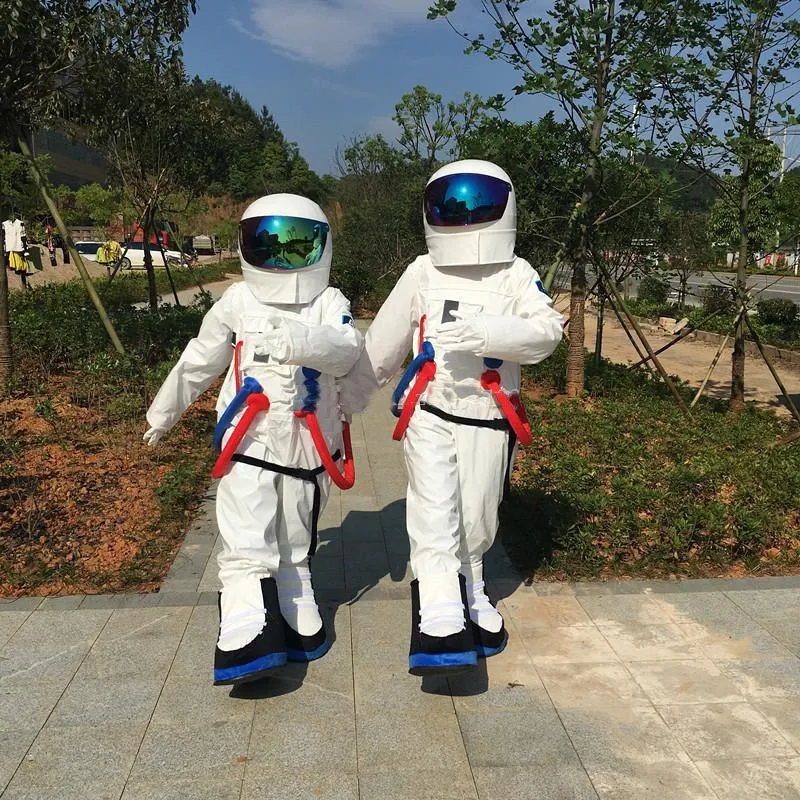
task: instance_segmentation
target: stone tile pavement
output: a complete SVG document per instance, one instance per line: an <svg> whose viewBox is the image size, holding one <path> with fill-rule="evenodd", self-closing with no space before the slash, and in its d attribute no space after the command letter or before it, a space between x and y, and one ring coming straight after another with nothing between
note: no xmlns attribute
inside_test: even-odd
<svg viewBox="0 0 800 800"><path fill-rule="evenodd" d="M792 578L671 583L551 584L522 585L499 547L487 558L490 588L506 618L511 637L508 650L463 679L421 681L405 672L409 632L408 549L403 526L405 478L400 446L391 441L386 392L353 425L359 483L350 493L334 492L321 523L320 548L313 565L317 588L337 641L319 663L288 667L275 677L237 691L211 686L211 663L217 624L213 490L159 594L0 600L0 794L5 800L298 799L585 800L800 798L800 580Z"/></svg>

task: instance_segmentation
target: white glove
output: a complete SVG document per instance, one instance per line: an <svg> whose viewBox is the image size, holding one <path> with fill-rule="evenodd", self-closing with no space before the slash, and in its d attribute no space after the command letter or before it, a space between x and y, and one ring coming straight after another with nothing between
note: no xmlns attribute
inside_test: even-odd
<svg viewBox="0 0 800 800"><path fill-rule="evenodd" d="M285 335L280 328L275 327L261 334L254 348L255 354L261 356L275 354L277 350L280 350L285 339Z"/></svg>
<svg viewBox="0 0 800 800"><path fill-rule="evenodd" d="M444 323L436 328L432 337L434 347L447 351L460 351L480 354L486 351L488 340L486 327L479 315L466 318L462 312L454 310L451 315L458 321Z"/></svg>
<svg viewBox="0 0 800 800"><path fill-rule="evenodd" d="M144 433L143 440L148 446L152 447L156 445L161 438L165 435L167 431L157 428L151 427Z"/></svg>

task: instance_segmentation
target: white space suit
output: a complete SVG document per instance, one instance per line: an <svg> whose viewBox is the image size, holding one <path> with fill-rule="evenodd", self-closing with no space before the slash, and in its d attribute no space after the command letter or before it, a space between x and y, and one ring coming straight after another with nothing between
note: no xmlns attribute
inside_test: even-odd
<svg viewBox="0 0 800 800"><path fill-rule="evenodd" d="M500 403L519 412L520 364L536 364L549 356L562 338L563 318L554 309L534 268L515 255L516 205L513 187L507 173L489 162L471 160L452 163L435 173L427 185L424 205L427 252L406 269L367 332L365 352L343 384L342 402L346 412L361 410L372 391L390 381L413 346L416 364L432 357L436 373L427 385L416 383L420 402L412 409L416 396L404 380L394 398L406 416L413 411L404 439L404 453L408 472L407 517L411 563L416 580L412 585L412 632L410 671L414 674L458 670L474 665L478 657L501 652L507 640L502 618L484 594L483 559L498 531L498 510L514 453L516 428L524 435L524 421L518 413L505 415Z"/></svg>
<svg viewBox="0 0 800 800"><path fill-rule="evenodd" d="M362 351L364 341L353 325L348 300L328 283L333 248L328 222L319 205L295 195L272 195L257 200L245 211L240 224L240 253L244 282L232 285L205 316L198 336L191 341L148 409L146 441L153 443L176 423L183 411L227 368L227 373L217 404L219 421L215 438L223 453L214 473L222 476L217 491L217 521L225 546L219 557L220 592L220 633L215 656L215 684L234 683L253 679L289 660L308 661L322 656L330 646L313 594L308 561L316 546L316 524L327 499L330 479L321 465L320 449L309 431L312 420L298 415L312 410L330 455L342 450L342 427L336 379L349 371ZM229 464L226 459L238 437L242 437ZM244 429L253 399L252 422Z"/></svg>

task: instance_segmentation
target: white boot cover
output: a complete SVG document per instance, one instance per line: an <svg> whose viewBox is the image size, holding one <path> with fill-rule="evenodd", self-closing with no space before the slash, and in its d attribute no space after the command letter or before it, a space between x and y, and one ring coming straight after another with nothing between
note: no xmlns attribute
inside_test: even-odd
<svg viewBox="0 0 800 800"><path fill-rule="evenodd" d="M500 631L503 625L503 618L490 601L485 592L485 584L483 578L483 567L482 562L474 565L468 565L462 569L466 579L466 586L469 614L472 621L483 629L491 633L496 633Z"/></svg>
<svg viewBox="0 0 800 800"><path fill-rule="evenodd" d="M430 636L443 637L460 632L465 629L464 610L458 573L450 575L442 575L419 577L420 613L419 631Z"/></svg>
<svg viewBox="0 0 800 800"><path fill-rule="evenodd" d="M277 574L277 581L280 607L282 616L291 628L302 636L312 636L321 630L323 624L315 598L311 578L310 570L306 564L299 565L281 565Z"/></svg>
<svg viewBox="0 0 800 800"><path fill-rule="evenodd" d="M234 584L223 588L221 594L220 634L217 646L221 651L234 651L244 647L258 636L266 624L266 617L260 577L249 576Z"/></svg>

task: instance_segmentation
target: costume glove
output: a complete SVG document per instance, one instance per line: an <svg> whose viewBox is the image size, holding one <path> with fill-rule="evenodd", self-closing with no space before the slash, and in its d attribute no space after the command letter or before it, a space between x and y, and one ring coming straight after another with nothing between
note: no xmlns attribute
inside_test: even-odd
<svg viewBox="0 0 800 800"><path fill-rule="evenodd" d="M255 346L254 350L256 355L263 356L270 355L274 358L279 359L286 348L286 333L284 328L273 327L273 328L261 334Z"/></svg>
<svg viewBox="0 0 800 800"><path fill-rule="evenodd" d="M463 313L456 310L451 315L458 321L445 323L437 327L432 337L434 346L445 351L458 351L475 353L479 355L486 351L487 345L487 332L485 324L479 315L466 318Z"/></svg>
<svg viewBox="0 0 800 800"><path fill-rule="evenodd" d="M161 438L165 435L167 431L157 428L151 427L144 433L143 440L148 446L152 447L156 445Z"/></svg>

